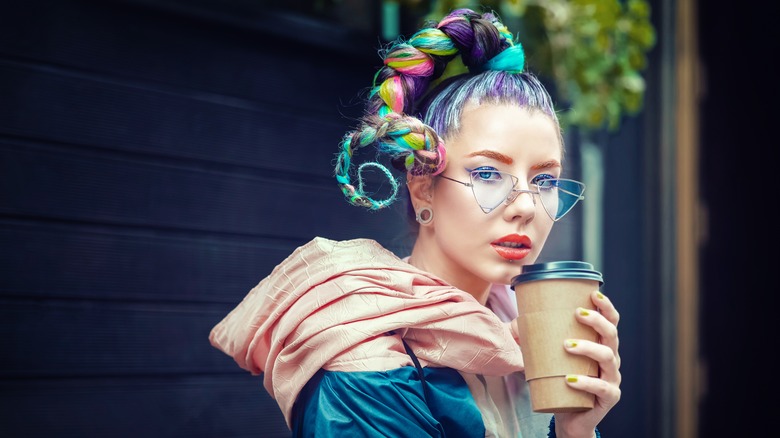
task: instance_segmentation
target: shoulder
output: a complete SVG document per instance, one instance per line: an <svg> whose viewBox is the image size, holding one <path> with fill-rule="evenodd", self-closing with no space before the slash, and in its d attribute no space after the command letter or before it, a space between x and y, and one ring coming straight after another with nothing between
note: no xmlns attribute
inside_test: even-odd
<svg viewBox="0 0 780 438"><path fill-rule="evenodd" d="M361 238L346 240L333 240L322 237L316 237L305 244L297 248L282 264L289 261L304 258L310 263L320 261L346 263L348 267L352 264L370 267L379 264L394 264L403 263L397 255L373 239Z"/></svg>
<svg viewBox="0 0 780 438"><path fill-rule="evenodd" d="M404 264L396 255L372 239L333 240L322 237L316 237L298 247L283 260L266 276L270 279L281 277L286 278L297 275L302 275L309 281L314 277L324 276L326 278L336 274L358 269L379 268Z"/></svg>

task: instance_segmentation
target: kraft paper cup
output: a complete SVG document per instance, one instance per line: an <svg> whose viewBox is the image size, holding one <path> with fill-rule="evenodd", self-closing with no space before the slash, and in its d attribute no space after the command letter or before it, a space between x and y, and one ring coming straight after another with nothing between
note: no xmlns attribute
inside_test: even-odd
<svg viewBox="0 0 780 438"><path fill-rule="evenodd" d="M603 284L602 274L594 270L591 264L578 261L558 261L524 266L521 274L513 278L511 287L516 292L518 311L519 341L525 364L525 373L529 386L533 411L542 413L575 412L592 409L596 400L593 394L571 388L565 383L565 375L571 374L598 376L598 364L592 359L567 352L563 347L565 339L583 339L597 341L598 335L591 327L580 323L575 318L576 308L596 309L589 296Z"/></svg>

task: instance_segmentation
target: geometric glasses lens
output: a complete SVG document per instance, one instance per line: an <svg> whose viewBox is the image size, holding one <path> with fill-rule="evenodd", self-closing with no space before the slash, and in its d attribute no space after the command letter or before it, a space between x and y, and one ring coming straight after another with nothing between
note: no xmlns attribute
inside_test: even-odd
<svg viewBox="0 0 780 438"><path fill-rule="evenodd" d="M537 185L541 202L549 216L555 221L559 220L569 212L576 204L576 203L584 198L583 194L585 189L585 185L578 181L567 179L548 179L539 181Z"/></svg>
<svg viewBox="0 0 780 438"><path fill-rule="evenodd" d="M491 211L507 200L518 182L518 178L510 174L494 170L476 170L471 172L471 186L475 199L485 213L487 213Z"/></svg>

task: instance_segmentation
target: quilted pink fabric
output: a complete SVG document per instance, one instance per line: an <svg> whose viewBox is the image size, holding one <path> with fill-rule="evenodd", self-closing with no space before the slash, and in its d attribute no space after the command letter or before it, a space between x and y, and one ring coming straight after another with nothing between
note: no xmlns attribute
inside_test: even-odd
<svg viewBox="0 0 780 438"><path fill-rule="evenodd" d="M318 237L297 249L254 288L211 332L209 338L212 345L234 358L238 365L254 374L264 373L264 386L280 407L289 425L292 406L299 392L318 369L349 371L382 371L412 364L398 336L407 341L424 366L449 367L468 373L499 376L523 369L522 355L508 323L501 322L497 316L470 295L403 261L373 240L359 239L338 242ZM395 330L396 336L385 335Z"/></svg>

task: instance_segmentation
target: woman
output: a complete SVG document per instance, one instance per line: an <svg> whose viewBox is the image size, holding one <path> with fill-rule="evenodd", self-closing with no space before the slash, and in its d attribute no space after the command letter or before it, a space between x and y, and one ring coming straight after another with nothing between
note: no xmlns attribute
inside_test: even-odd
<svg viewBox="0 0 780 438"><path fill-rule="evenodd" d="M375 210L394 202L399 187L390 171L377 162L364 163L357 168L357 185L353 181L351 160L361 147L377 147L395 166L406 173L410 207L420 228L411 254L403 261L370 239L337 242L318 237L298 249L255 287L235 309L211 331L210 342L254 374L264 373L264 385L277 402L295 436L523 436L598 437L597 425L621 396L617 327L619 315L609 300L595 290L592 299L599 312L571 315L600 333L600 342L561 340L568 352L587 356L599 362L599 377L568 376L567 385L596 395L596 407L584 412L551 415L531 413L523 374L523 358L517 342L516 307L506 286L524 265L536 261L553 226L582 197L583 184L562 178L563 145L560 127L549 94L533 75L524 71L524 51L494 14L459 9L404 41L399 41L383 52L384 66L378 73L359 129L345 135L337 160L336 179L350 203ZM387 199L375 199L365 193L360 175L367 166L386 173L394 190Z"/></svg>

